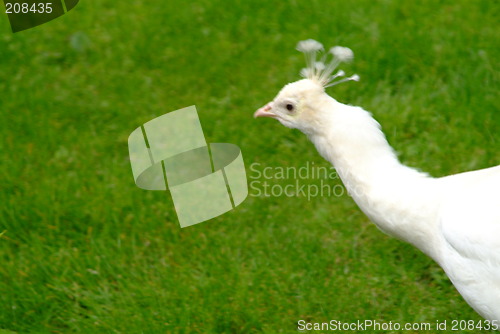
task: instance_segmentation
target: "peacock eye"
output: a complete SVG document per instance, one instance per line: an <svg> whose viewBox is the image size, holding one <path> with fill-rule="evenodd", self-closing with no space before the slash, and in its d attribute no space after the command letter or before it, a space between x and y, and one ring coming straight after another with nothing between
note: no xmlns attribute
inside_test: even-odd
<svg viewBox="0 0 500 334"><path fill-rule="evenodd" d="M288 111L292 111L294 108L295 107L291 104L287 104L286 107L286 108Z"/></svg>

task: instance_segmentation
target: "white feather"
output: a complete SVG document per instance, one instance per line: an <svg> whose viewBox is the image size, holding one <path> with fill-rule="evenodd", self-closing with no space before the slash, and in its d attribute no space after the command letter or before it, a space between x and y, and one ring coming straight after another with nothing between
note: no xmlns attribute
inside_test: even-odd
<svg viewBox="0 0 500 334"><path fill-rule="evenodd" d="M352 50L346 47L338 46L331 47L327 54L323 55L322 60L318 62L316 59L317 53L323 51L323 45L315 40L310 39L298 42L296 49L304 54L306 62L306 69L302 69L300 73L302 77L312 80L325 87L329 87L348 81L359 81L359 76L355 75L333 83L334 79L345 74L342 70L336 74L332 76L333 71L343 62L349 62L354 58L354 54ZM334 57L327 62L327 55L331 54Z"/></svg>

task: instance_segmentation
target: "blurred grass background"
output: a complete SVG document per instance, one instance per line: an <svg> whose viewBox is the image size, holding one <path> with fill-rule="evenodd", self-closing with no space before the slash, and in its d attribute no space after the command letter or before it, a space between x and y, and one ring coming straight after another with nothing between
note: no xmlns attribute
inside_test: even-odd
<svg viewBox="0 0 500 334"><path fill-rule="evenodd" d="M137 126L164 113L196 104L208 142L231 142L241 147L249 176L252 162L271 167L327 166L304 136L269 120L252 120L252 112L273 98L284 84L296 80L304 58L294 50L297 41L313 37L328 46L340 44L354 49L356 60L344 68L347 73L358 73L363 80L329 89L329 93L341 102L360 105L374 113L403 162L439 176L500 164L500 117L498 102L500 43L500 4L491 0L404 1L389 0L317 1L158 1L119 2L105 1L83 1L66 15L47 24L12 35L5 13L0 16L0 233L0 328L21 333L295 333L298 319L319 323L335 319L345 322L368 319L398 322L431 322L458 319L481 320L455 290L439 267L416 249L379 232L347 197L249 197L238 209L204 223L180 230L169 194L141 190L134 185L128 158L127 137ZM295 180L270 180L272 184L285 185Z"/></svg>

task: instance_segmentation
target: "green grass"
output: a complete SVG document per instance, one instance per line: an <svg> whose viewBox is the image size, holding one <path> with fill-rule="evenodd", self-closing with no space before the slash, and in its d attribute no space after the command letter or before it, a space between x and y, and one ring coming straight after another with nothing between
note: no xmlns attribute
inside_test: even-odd
<svg viewBox="0 0 500 334"><path fill-rule="evenodd" d="M128 158L127 137L134 128L157 116L193 104L197 106L208 142L236 143L242 150L249 176L252 162L271 167L327 166L304 136L270 121L253 121L252 112L272 98L284 84L296 80L304 59L294 49L297 40L314 37L327 45L343 44L354 49L356 61L343 69L360 74L362 82L342 85L328 91L341 102L360 105L374 113L403 162L439 176L500 164L500 115L498 106L500 5L494 1L368 1L212 1L176 2L153 0L140 2L82 1L75 9L55 21L21 33L11 34L5 14L0 15L0 234L0 329L24 333L296 333L298 320L321 322L335 319L345 322L368 319L389 322L431 322L458 319L481 319L461 298L439 267L419 251L378 231L348 197L249 197L237 210L195 226L180 230L169 194L141 190L134 185ZM287 185L295 180L269 180L271 184ZM315 185L318 180L304 180Z"/></svg>

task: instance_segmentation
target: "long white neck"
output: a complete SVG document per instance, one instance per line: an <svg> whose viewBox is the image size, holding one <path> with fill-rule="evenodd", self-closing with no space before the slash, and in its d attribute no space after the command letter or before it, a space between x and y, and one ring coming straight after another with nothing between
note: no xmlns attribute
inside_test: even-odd
<svg viewBox="0 0 500 334"><path fill-rule="evenodd" d="M430 256L436 259L438 242L436 238L438 197L433 198L436 189L435 180L425 174L403 165L399 162L392 148L387 141L378 124L369 113L358 107L347 106L336 101L328 96L321 104L323 122L317 131L308 135L321 155L334 165L349 193L364 213L384 232L413 244Z"/></svg>

